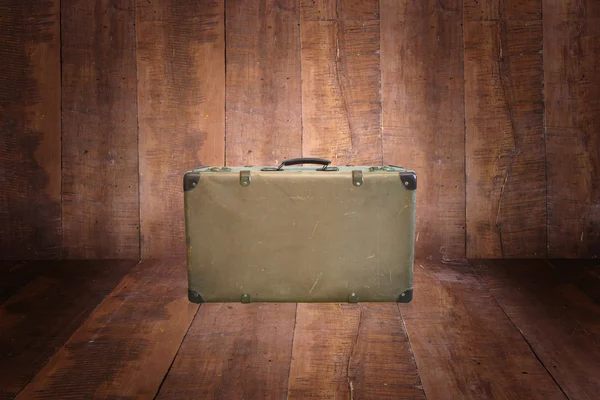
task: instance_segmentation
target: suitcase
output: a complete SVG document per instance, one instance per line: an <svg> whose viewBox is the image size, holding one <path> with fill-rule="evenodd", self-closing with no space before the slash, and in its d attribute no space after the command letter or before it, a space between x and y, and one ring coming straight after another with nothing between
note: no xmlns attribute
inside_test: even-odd
<svg viewBox="0 0 600 400"><path fill-rule="evenodd" d="M252 166L238 167L202 167L186 172L183 179L189 296L190 302L410 302L412 298L417 173L397 166L331 166L329 160L317 158L287 159L277 167Z"/></svg>

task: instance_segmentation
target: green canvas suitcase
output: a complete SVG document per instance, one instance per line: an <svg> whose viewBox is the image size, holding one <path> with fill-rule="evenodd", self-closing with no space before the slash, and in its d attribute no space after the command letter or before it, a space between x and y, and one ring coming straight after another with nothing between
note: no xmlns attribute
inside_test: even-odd
<svg viewBox="0 0 600 400"><path fill-rule="evenodd" d="M189 295L189 300L196 303L209 302L407 302L412 300L415 224L416 190L417 183L415 171L393 166L330 166L330 161L317 158L286 159L279 167L203 167L186 172L183 178Z"/></svg>

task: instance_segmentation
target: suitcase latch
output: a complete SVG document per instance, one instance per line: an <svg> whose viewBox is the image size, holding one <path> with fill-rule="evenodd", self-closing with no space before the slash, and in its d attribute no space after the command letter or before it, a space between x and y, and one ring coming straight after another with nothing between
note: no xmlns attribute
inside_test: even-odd
<svg viewBox="0 0 600 400"><path fill-rule="evenodd" d="M240 171L240 184L245 187L250 185L251 179L251 175L249 170L242 170L244 171Z"/></svg>
<svg viewBox="0 0 600 400"><path fill-rule="evenodd" d="M354 186L358 187L362 186L363 182L363 176L362 171L358 170L354 170L353 172L352 170L352 177Z"/></svg>

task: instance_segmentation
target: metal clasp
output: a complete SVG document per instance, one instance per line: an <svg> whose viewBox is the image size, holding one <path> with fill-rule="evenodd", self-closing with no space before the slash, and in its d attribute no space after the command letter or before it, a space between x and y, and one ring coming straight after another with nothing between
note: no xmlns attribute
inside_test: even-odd
<svg viewBox="0 0 600 400"><path fill-rule="evenodd" d="M354 186L358 187L362 186L363 182L363 176L362 171L358 170L354 170L353 172L352 170L352 177Z"/></svg>
<svg viewBox="0 0 600 400"><path fill-rule="evenodd" d="M242 170L244 171L240 171L240 184L245 187L250 185L251 181L251 175L249 170Z"/></svg>

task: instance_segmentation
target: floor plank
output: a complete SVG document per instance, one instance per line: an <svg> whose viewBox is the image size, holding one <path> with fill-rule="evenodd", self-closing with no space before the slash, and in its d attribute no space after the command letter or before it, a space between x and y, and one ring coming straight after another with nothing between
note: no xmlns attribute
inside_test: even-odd
<svg viewBox="0 0 600 400"><path fill-rule="evenodd" d="M78 259L119 258L139 258L138 135L137 106L136 102L137 82L135 44L135 13L134 0L100 0L96 1L62 0L60 13L62 42L61 53L62 87L62 155L63 243L64 257Z"/></svg>
<svg viewBox="0 0 600 400"><path fill-rule="evenodd" d="M361 399L415 399L424 398L418 373L401 317L395 304L299 304L297 314L289 381L288 399L333 399L338 398Z"/></svg>
<svg viewBox="0 0 600 400"><path fill-rule="evenodd" d="M598 259L582 260L564 259L562 260L550 260L551 264L557 269L561 280L571 282L596 302L600 304L600 260Z"/></svg>
<svg viewBox="0 0 600 400"><path fill-rule="evenodd" d="M50 259L61 257L61 113L60 109L61 89L61 61L60 0L1 0L0 5L0 232L0 259Z"/></svg>
<svg viewBox="0 0 600 400"><path fill-rule="evenodd" d="M497 260L499 261L475 262L475 270L508 316L523 334L539 358L570 399L600 399L600 305L594 302L574 285L566 282L545 261L539 260L517 264L513 261Z"/></svg>
<svg viewBox="0 0 600 400"><path fill-rule="evenodd" d="M140 199L141 258L156 259L186 255L182 178L185 172L202 165L224 165L225 103L225 57L224 0L176 1L136 0L136 35L138 75Z"/></svg>
<svg viewBox="0 0 600 400"><path fill-rule="evenodd" d="M185 399L189 398L208 399L255 399L262 398L283 399L286 395L296 309L296 304L232 304L203 304L200 309L158 396L158 399Z"/></svg>
<svg viewBox="0 0 600 400"><path fill-rule="evenodd" d="M464 0L464 51L466 151L466 209L467 257L487 258L537 258L546 256L546 178L544 130L543 76L541 0L523 0L516 6L505 0L494 0L486 2L475 0Z"/></svg>
<svg viewBox="0 0 600 400"><path fill-rule="evenodd" d="M426 1L407 2L394 0L381 0L381 46L383 153L383 162L416 170L418 180L417 211L415 251L418 257L437 259L465 258L465 148L463 55L462 0Z"/></svg>
<svg viewBox="0 0 600 400"><path fill-rule="evenodd" d="M17 398L22 399L32 398L41 399L75 397L88 399L97 398L122 398L153 399L189 327L198 307L187 300L187 272L184 261L158 261L142 261L133 270L98 307L88 319L21 393Z"/></svg>
<svg viewBox="0 0 600 400"><path fill-rule="evenodd" d="M13 283L25 279L29 281L0 306L0 399L13 398L35 375L61 347L85 320L95 308L133 267L137 261L41 261L26 263L14 272L21 275ZM6 281L12 281L10 275Z"/></svg>
<svg viewBox="0 0 600 400"><path fill-rule="evenodd" d="M415 265L414 296L412 303L398 305L403 316L427 397L431 399L479 399L483 398L528 399L564 399L563 395L548 373L536 358L519 332L483 285L466 265L445 265L417 261Z"/></svg>
<svg viewBox="0 0 600 400"><path fill-rule="evenodd" d="M297 0L232 1L226 1L226 142L226 161L228 165L278 165L284 159L302 156L302 122L299 25L298 21L299 9Z"/></svg>
<svg viewBox="0 0 600 400"><path fill-rule="evenodd" d="M4 303L7 300L21 288L33 280L50 265L56 266L56 263L33 262L22 261L18 262L4 262L0 263L0 304Z"/></svg>

